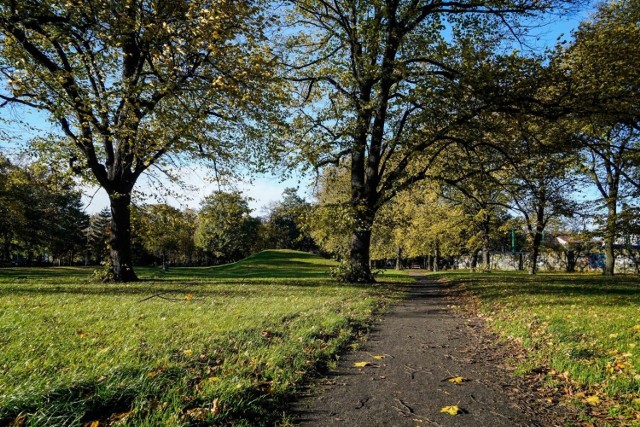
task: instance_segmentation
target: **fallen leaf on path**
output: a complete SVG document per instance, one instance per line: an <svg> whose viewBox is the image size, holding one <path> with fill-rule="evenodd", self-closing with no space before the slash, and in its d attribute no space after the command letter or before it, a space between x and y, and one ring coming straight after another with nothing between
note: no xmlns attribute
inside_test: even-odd
<svg viewBox="0 0 640 427"><path fill-rule="evenodd" d="M452 377L447 379L448 382L456 384L461 384L466 381L469 381L461 376L455 376L457 377Z"/></svg>
<svg viewBox="0 0 640 427"><path fill-rule="evenodd" d="M372 363L366 361L362 361L360 362L356 362L354 363L354 367L361 367L372 366Z"/></svg>
<svg viewBox="0 0 640 427"><path fill-rule="evenodd" d="M377 360L381 360L385 358L385 356L383 355L372 355L373 359Z"/></svg>
<svg viewBox="0 0 640 427"><path fill-rule="evenodd" d="M462 412L458 405L452 405L450 406L446 406L440 409L440 412L443 413L447 413L453 416L457 415Z"/></svg>
<svg viewBox="0 0 640 427"><path fill-rule="evenodd" d="M592 395L592 396L587 397L583 400L590 405L594 406L600 404L601 402L600 398L596 395Z"/></svg>

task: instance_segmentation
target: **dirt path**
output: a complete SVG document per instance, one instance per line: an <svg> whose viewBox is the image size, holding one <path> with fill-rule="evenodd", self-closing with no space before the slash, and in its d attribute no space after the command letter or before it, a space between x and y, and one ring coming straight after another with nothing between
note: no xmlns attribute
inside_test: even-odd
<svg viewBox="0 0 640 427"><path fill-rule="evenodd" d="M442 285L418 276L418 283L409 287L409 298L391 309L378 326L372 330L368 340L360 351L351 352L341 357L337 370L318 382L318 386L294 405L295 424L303 426L324 426L333 425L356 426L528 426L539 425L509 398L511 386L507 384L508 376L499 368L499 361L493 359L490 352L486 352L487 335L479 331L479 322L461 317L452 311ZM441 407L457 404L464 412L456 417L440 412ZM449 377L461 376L469 380L459 385L447 381ZM361 368L354 367L354 362L367 361L374 365ZM385 355L384 359L376 360L374 355Z"/></svg>

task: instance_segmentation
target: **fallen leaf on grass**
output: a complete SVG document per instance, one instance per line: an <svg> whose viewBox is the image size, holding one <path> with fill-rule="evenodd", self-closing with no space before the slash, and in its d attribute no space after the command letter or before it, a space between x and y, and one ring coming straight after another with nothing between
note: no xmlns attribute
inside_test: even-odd
<svg viewBox="0 0 640 427"><path fill-rule="evenodd" d="M220 411L219 403L219 399L217 398L216 397L213 401L213 406L211 410L211 413L215 415L219 413Z"/></svg>
<svg viewBox="0 0 640 427"><path fill-rule="evenodd" d="M590 405L595 406L601 403L601 402L600 398L596 395L592 395L592 396L587 397L583 400Z"/></svg>
<svg viewBox="0 0 640 427"><path fill-rule="evenodd" d="M26 420L27 414L25 413L21 413L14 419L11 425L15 427L20 427L24 426Z"/></svg>
<svg viewBox="0 0 640 427"><path fill-rule="evenodd" d="M199 407L200 408L194 408L186 410L186 415L190 418L200 421L204 421L208 416L210 412L207 408L203 408Z"/></svg>
<svg viewBox="0 0 640 427"><path fill-rule="evenodd" d="M356 362L354 363L354 367L363 367L372 366L372 363L366 361L362 361L360 362Z"/></svg>
<svg viewBox="0 0 640 427"><path fill-rule="evenodd" d="M457 415L461 413L461 409L456 405L452 405L450 406L446 406L440 409L440 412L443 413L447 413L453 416Z"/></svg>
<svg viewBox="0 0 640 427"><path fill-rule="evenodd" d="M193 299L193 295L192 293L188 293L185 295L185 299L187 303L188 302L192 300Z"/></svg>
<svg viewBox="0 0 640 427"><path fill-rule="evenodd" d="M129 411L125 412L115 413L110 416L108 420L111 423L123 420L131 415L135 411Z"/></svg>

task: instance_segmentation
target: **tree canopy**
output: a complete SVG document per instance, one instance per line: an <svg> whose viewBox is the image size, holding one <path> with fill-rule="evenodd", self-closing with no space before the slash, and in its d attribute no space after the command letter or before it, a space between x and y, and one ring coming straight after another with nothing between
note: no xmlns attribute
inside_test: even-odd
<svg viewBox="0 0 640 427"><path fill-rule="evenodd" d="M51 150L63 150L74 171L89 176L105 189L110 198L112 219L110 244L112 272L116 280L133 280L130 247L130 211L131 191L141 174L153 166L162 166L162 159L173 152L213 157L221 171L225 160L249 158L252 150L265 146L247 143L264 139L270 132L253 132L258 124L270 121L281 92L273 83L274 75L263 34L267 21L259 2L235 1L94 0L79 2L48 0L0 1L0 69L4 82L0 97L4 104L20 104L46 112L66 137L51 146Z"/></svg>

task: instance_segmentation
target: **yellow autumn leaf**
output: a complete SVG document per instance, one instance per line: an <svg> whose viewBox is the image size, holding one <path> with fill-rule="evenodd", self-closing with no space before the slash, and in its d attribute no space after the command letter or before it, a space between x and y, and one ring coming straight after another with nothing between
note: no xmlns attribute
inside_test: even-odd
<svg viewBox="0 0 640 427"><path fill-rule="evenodd" d="M92 421L84 424L86 425L84 426L91 427L99 427L100 425L100 421L98 420L94 420L96 421Z"/></svg>
<svg viewBox="0 0 640 427"><path fill-rule="evenodd" d="M587 397L583 400L590 405L594 406L600 404L601 402L600 398L596 395L592 395L592 396Z"/></svg>
<svg viewBox="0 0 640 427"><path fill-rule="evenodd" d="M373 359L377 360L381 360L385 358L385 356L383 355L372 355Z"/></svg>
<svg viewBox="0 0 640 427"><path fill-rule="evenodd" d="M193 351L189 349L185 349L187 350L183 350L183 354L186 356L191 356L193 353Z"/></svg>
<svg viewBox="0 0 640 427"><path fill-rule="evenodd" d="M373 365L369 362L365 361L360 361L362 362L356 362L354 363L354 367L362 367L371 366Z"/></svg>
<svg viewBox="0 0 640 427"><path fill-rule="evenodd" d="M185 296L185 300L188 302L192 300L193 296L193 294L191 293L187 293Z"/></svg>
<svg viewBox="0 0 640 427"><path fill-rule="evenodd" d="M448 382L456 384L462 384L466 379L460 376L456 376L448 379Z"/></svg>
<svg viewBox="0 0 640 427"><path fill-rule="evenodd" d="M450 406L446 406L440 409L440 412L443 413L447 413L453 416L457 415L457 414L461 413L461 412L460 408L456 405L452 405Z"/></svg>

